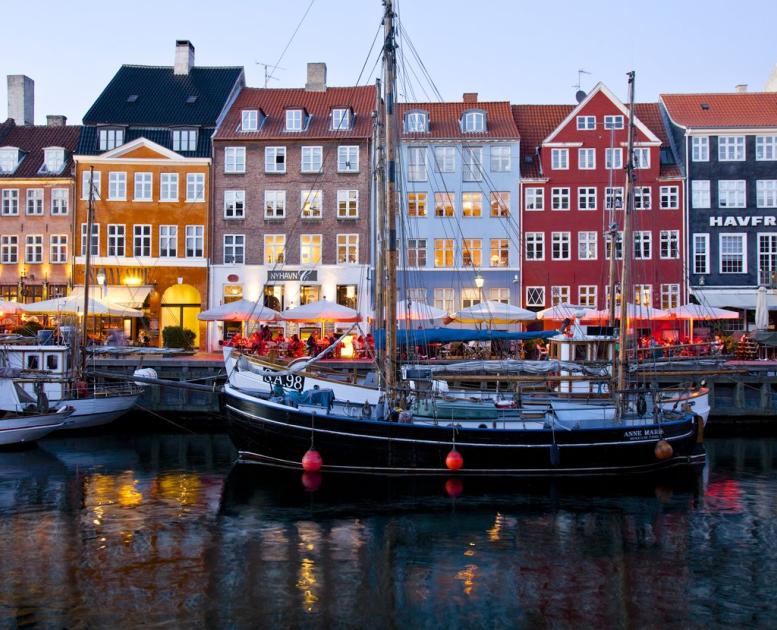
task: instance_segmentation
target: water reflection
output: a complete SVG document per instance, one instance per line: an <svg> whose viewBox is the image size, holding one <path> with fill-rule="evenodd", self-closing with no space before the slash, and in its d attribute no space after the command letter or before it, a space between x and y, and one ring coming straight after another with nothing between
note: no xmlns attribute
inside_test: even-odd
<svg viewBox="0 0 777 630"><path fill-rule="evenodd" d="M102 627L124 619L144 624L181 627L398 626L572 626L769 626L777 614L772 585L777 577L777 481L774 440L730 440L709 442L709 471L681 482L624 486L611 481L581 484L459 479L431 480L321 477L314 492L300 473L232 465L233 451L224 435L115 435L43 441L42 448L0 454L0 626Z"/></svg>

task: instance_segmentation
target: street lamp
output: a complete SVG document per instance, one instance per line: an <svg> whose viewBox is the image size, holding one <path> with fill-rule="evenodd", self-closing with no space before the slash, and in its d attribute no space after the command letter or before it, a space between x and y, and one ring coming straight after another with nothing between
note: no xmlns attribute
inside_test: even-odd
<svg viewBox="0 0 777 630"><path fill-rule="evenodd" d="M106 275L104 269L99 269L96 275L96 280L100 288L100 299L104 298L104 287L106 280Z"/></svg>
<svg viewBox="0 0 777 630"><path fill-rule="evenodd" d="M479 296L479 302L482 303L483 299L482 289L484 285L484 277L479 273L475 275L474 281L475 285L478 290Z"/></svg>

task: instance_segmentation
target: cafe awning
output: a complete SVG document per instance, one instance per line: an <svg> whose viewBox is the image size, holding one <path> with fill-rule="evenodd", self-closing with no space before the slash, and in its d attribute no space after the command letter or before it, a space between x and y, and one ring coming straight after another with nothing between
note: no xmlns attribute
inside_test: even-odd
<svg viewBox="0 0 777 630"><path fill-rule="evenodd" d="M90 285L89 291L90 295L107 302L135 309L142 308L143 304L150 293L154 287L150 285L124 286L126 285L107 285L101 292L101 287L97 285ZM82 298L84 293L84 286L79 286L72 289L71 295Z"/></svg>
<svg viewBox="0 0 777 630"><path fill-rule="evenodd" d="M702 289L694 288L691 292L701 305L723 308L727 307L751 310L755 310L757 290L756 288L738 289ZM767 306L769 310L777 310L777 293L772 290L767 290Z"/></svg>

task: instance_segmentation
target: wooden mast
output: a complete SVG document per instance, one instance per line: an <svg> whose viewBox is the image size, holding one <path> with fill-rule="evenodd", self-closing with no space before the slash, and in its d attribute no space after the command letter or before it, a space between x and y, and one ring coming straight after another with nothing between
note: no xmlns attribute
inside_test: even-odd
<svg viewBox="0 0 777 630"><path fill-rule="evenodd" d="M373 243L375 248L374 263L374 305L375 313L374 326L380 330L385 330L386 325L385 312L385 286L386 270L384 244L386 217L385 209L386 181L384 145L384 118L381 79L376 79L376 98L374 128L375 213ZM377 370L381 386L384 379L382 370Z"/></svg>
<svg viewBox="0 0 777 630"><path fill-rule="evenodd" d="M93 181L94 167L90 166L89 188L88 201L86 231L85 260L84 283L84 302L83 311L82 332L80 366L80 377L84 376L87 357L86 347L88 344L88 324L89 302L89 279L91 266L92 236L92 232L94 217L94 186Z"/></svg>

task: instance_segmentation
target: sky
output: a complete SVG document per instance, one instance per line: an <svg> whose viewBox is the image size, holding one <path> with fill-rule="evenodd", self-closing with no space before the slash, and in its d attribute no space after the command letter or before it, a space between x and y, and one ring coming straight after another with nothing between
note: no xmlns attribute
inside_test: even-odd
<svg viewBox="0 0 777 630"><path fill-rule="evenodd" d="M626 71L636 70L636 100L655 101L661 92L733 91L735 84L747 83L751 91L760 90L777 63L777 38L773 37L777 13L776 0L654 0L650 2L555 0L534 1L520 0L394 0L408 41L401 42L406 80L398 85L404 100L438 100L461 100L463 92L478 92L480 100L507 100L513 103L573 103L579 68L591 72L581 76L584 91L601 81L626 100ZM329 86L372 83L377 75L374 65L376 50L368 57L382 17L382 0L312 0L222 0L135 0L125 3L85 0L69 2L2 0L2 27L0 31L0 74L28 74L35 82L35 123L44 124L46 114L66 114L70 123L78 123L121 64L172 65L175 39L190 39L196 47L196 65L244 65L248 86L264 86L264 70L257 62L278 66L269 87L302 87L305 82L307 61L326 62ZM7 116L6 79L0 80L0 120ZM421 61L430 79L422 79Z"/></svg>

